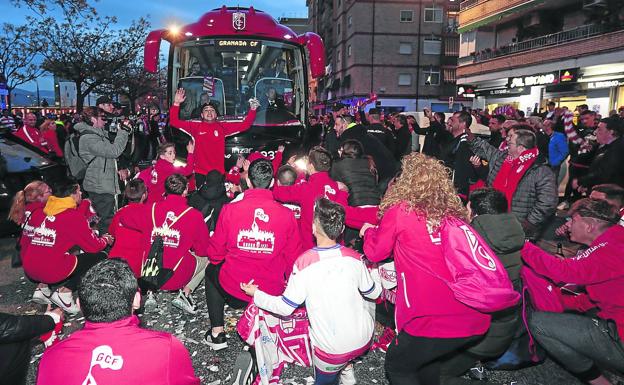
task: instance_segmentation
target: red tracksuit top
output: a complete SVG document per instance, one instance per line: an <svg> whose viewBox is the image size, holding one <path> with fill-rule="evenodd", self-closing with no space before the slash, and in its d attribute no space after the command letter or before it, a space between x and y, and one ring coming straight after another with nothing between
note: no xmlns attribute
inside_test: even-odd
<svg viewBox="0 0 624 385"><path fill-rule="evenodd" d="M187 178L192 175L195 163L194 154L188 154L186 166L181 167L177 167L166 160L159 158L153 166L141 171L137 177L143 180L147 189L148 193L146 204L158 202L163 200L165 191L164 185L166 178L175 173L176 173L186 176Z"/></svg>
<svg viewBox="0 0 624 385"><path fill-rule="evenodd" d="M114 216L109 227L109 233L115 238L115 242L109 253L109 258L121 258L127 261L136 278L141 277L141 270L143 262L147 254L145 249L145 245L150 239L143 239L143 233L137 230L126 227L121 224L121 218L136 217L134 216L144 215L146 205L139 203L130 203L117 211Z"/></svg>
<svg viewBox="0 0 624 385"><path fill-rule="evenodd" d="M438 275L450 279L450 274L446 265L438 233L431 234L427 228L426 219L414 212L407 212L405 204L398 204L385 211L378 228L369 228L364 235L364 254L373 262L383 261L393 254L397 275L396 311L395 316L397 329L413 336L436 338L460 338L484 334L490 326L490 315L479 312L458 301L445 282L418 268L411 260L418 258L425 261Z"/></svg>
<svg viewBox="0 0 624 385"><path fill-rule="evenodd" d="M95 384L102 385L148 384L153 385L200 385L200 380L195 376L190 356L183 344L176 338L168 333L139 328L139 320L135 315L110 323L100 323L86 322L84 328L73 333L67 338L46 350L39 366L37 385Z"/></svg>
<svg viewBox="0 0 624 385"><path fill-rule="evenodd" d="M225 205L220 213L214 233L209 242L207 252L212 263L224 262L218 279L222 286L230 295L245 301L252 300L240 288L240 282L248 282L252 279L263 291L273 295L280 295L286 286L286 281L292 270L293 263L302 251L298 227L292 211L275 201L270 190L262 189L247 189L242 200Z"/></svg>
<svg viewBox="0 0 624 385"><path fill-rule="evenodd" d="M256 110L250 110L245 118L242 122L222 122L218 121L210 123L198 121L183 121L179 119L179 106L172 105L170 112L170 124L173 126L183 130L193 137L195 141L195 151L196 157L195 168L195 172L201 174L205 175L212 170L216 170L223 174L225 173L224 165L225 145L225 138L234 134L245 131L250 128L256 116Z"/></svg>
<svg viewBox="0 0 624 385"><path fill-rule="evenodd" d="M624 250L624 226L614 225L594 240L587 250L579 253L576 257L560 259L544 251L531 243L526 243L522 251L523 260L537 273L547 277L558 283L574 283L580 285L585 285L588 297L599 309L598 317L615 321L620 337L624 339L624 281L624 263L622 263L622 250Z"/></svg>
<svg viewBox="0 0 624 385"><path fill-rule="evenodd" d="M183 215L163 237L164 248L163 259L163 264L165 268L173 269L177 264L178 266L170 280L162 286L162 290L176 290L181 289L190 282L196 267L195 257L191 253L191 248L197 256L204 256L209 236L208 230L201 213L197 209L191 208L187 213ZM152 214L152 205L145 205L141 213L137 211L136 215L120 216L120 222L123 226L138 230L143 233L145 256L149 252L153 235ZM162 201L155 204L155 220L156 226L160 227L165 224L169 225L173 220L189 207L184 196L169 195Z"/></svg>
<svg viewBox="0 0 624 385"><path fill-rule="evenodd" d="M321 197L325 197L346 207L348 194L339 190L338 184L331 178L327 172L318 172L311 175L308 180L299 184L288 186L275 186L273 189L273 195L277 201L295 203L301 206L301 212L300 229L301 233L302 245L304 250L310 249L315 246L315 241L312 232L312 227L314 212L314 204L317 198Z"/></svg>
<svg viewBox="0 0 624 385"><path fill-rule="evenodd" d="M17 131L15 135L23 140L28 143L38 148L45 153L49 153L48 147L48 143L44 137L37 128L31 127L25 125Z"/></svg>
<svg viewBox="0 0 624 385"><path fill-rule="evenodd" d="M105 240L97 236L89 226L84 214L80 209L67 209L54 216L46 216L42 210L35 210L27 223L32 228L32 234L28 237L24 237L26 246L22 253L24 271L33 280L45 283L56 283L64 280L70 276L76 267L77 257L67 252L75 246L88 253L94 253L103 250L107 245Z"/></svg>

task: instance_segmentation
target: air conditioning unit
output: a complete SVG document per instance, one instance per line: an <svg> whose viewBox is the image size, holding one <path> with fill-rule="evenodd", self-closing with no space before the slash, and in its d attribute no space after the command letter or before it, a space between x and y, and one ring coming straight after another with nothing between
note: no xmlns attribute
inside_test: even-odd
<svg viewBox="0 0 624 385"><path fill-rule="evenodd" d="M607 0L584 0L583 3L583 9L587 9L606 8L608 5Z"/></svg>

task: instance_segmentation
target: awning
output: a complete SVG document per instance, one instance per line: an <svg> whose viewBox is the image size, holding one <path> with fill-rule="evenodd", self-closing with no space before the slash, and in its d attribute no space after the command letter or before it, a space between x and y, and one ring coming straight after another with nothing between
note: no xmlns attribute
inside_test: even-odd
<svg viewBox="0 0 624 385"><path fill-rule="evenodd" d="M482 26L487 25L502 19L508 15L540 5L546 1L544 0L535 0L531 1L524 2L516 6L486 17L473 21L468 24L459 26L458 31L459 34L467 32L478 28Z"/></svg>

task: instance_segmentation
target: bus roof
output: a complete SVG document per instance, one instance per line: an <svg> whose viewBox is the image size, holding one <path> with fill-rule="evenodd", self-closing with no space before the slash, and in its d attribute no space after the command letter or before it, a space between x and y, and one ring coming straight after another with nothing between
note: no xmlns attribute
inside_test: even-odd
<svg viewBox="0 0 624 385"><path fill-rule="evenodd" d="M206 13L195 23L181 27L176 31L169 30L168 33L163 34L163 38L168 41L174 43L180 41L188 40L194 37L199 38L206 36L257 36L281 40L292 40L297 43L297 34L287 27L278 23L273 17L266 13L255 9L252 7L247 8L241 7L226 7L225 5L220 8L214 9Z"/></svg>

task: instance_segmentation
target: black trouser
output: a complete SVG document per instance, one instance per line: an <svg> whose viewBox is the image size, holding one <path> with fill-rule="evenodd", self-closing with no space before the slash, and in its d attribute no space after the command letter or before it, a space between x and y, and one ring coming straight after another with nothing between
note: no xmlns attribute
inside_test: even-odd
<svg viewBox="0 0 624 385"><path fill-rule="evenodd" d="M107 254L104 252L100 252L98 253L84 253L77 255L77 264L74 270L68 279L63 282L63 286L73 291L77 290L79 285L80 281L89 269L99 262L107 258Z"/></svg>
<svg viewBox="0 0 624 385"><path fill-rule="evenodd" d="M101 194L90 192L88 191L89 197L96 212L99 218L98 228L100 235L108 233L108 229L113 217L115 210L115 195L111 194Z"/></svg>
<svg viewBox="0 0 624 385"><path fill-rule="evenodd" d="M206 269L205 280L205 289L209 316L211 324L211 327L220 327L224 326L224 307L226 302L231 307L237 309L243 309L248 305L249 301L244 301L232 296L224 290L219 281L219 274L222 264L217 265L209 264Z"/></svg>
<svg viewBox="0 0 624 385"><path fill-rule="evenodd" d="M388 301L385 300L380 303L377 303L375 309L375 320L384 326L390 328L395 329L395 305Z"/></svg>
<svg viewBox="0 0 624 385"><path fill-rule="evenodd" d="M385 369L391 385L440 385L440 366L441 358L480 338L478 337L452 338L438 338L418 337L410 335L402 331L390 345L386 354Z"/></svg>
<svg viewBox="0 0 624 385"><path fill-rule="evenodd" d="M601 373L597 367L599 365L607 369L624 372L624 345L620 339L615 322L581 315L563 313L535 312L529 318L529 328L535 339L549 354L553 358L582 381L588 382L599 377Z"/></svg>
<svg viewBox="0 0 624 385"><path fill-rule="evenodd" d="M21 341L5 344L0 344L0 385L21 385L25 383L29 363L31 356L31 343L29 339L25 341Z"/></svg>

